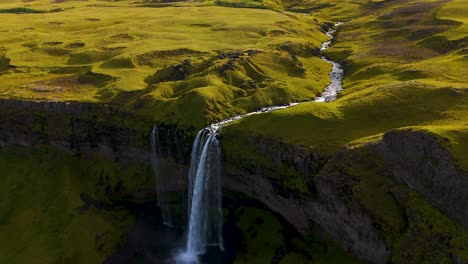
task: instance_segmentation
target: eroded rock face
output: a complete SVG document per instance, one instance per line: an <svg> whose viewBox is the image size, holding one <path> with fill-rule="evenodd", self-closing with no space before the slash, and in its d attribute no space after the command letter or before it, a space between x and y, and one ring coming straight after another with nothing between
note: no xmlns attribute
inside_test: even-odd
<svg viewBox="0 0 468 264"><path fill-rule="evenodd" d="M350 190L353 184L342 181L343 177L334 170L334 166L327 166L318 174L323 165L324 159L311 149L299 147L286 146L282 143L269 140L254 139L249 141L258 151L259 155L269 159L268 166L257 164L254 169L244 170L236 165L236 161L226 160L224 184L226 188L241 192L265 204L272 210L280 214L300 232L306 234L309 230L310 225L313 221L318 224L333 237L335 241L350 253L373 263L386 263L390 252L385 242L381 239L372 219L364 207L351 195L346 195L343 190ZM291 167L288 171L295 170L305 178L304 182L312 181L306 193L295 190L285 190L276 186L279 176L274 174L283 171L285 167ZM327 163L331 164L341 162L339 154ZM277 152L271 150L280 149L285 151Z"/></svg>
<svg viewBox="0 0 468 264"><path fill-rule="evenodd" d="M318 196L314 202L309 215L310 219L317 223L332 236L334 240L346 250L354 255L373 263L387 263L387 260L390 255L390 250L377 229L375 222L368 210L352 195L353 183L353 179L342 172L335 170L334 166L327 166L318 176L316 180ZM338 154L330 160L329 164L335 164L340 163L340 155Z"/></svg>
<svg viewBox="0 0 468 264"><path fill-rule="evenodd" d="M148 131L136 129L126 124L132 117L128 114L105 105L85 103L41 102L17 100L8 100L2 99L0 103L0 140L4 144L13 144L25 146L50 145L62 150L70 151L76 154L86 154L92 151L98 151L112 160L119 160L123 159L149 163L149 157L147 147Z"/></svg>
<svg viewBox="0 0 468 264"><path fill-rule="evenodd" d="M244 142L235 142L235 144L245 144L255 151L259 159L253 160L251 156L234 155L225 152L224 187L243 193L259 201L281 215L301 233L307 233L312 222L318 224L333 237L335 241L350 253L373 263L386 263L392 253L373 214L353 193L356 178L343 169L343 157L353 156L352 149L342 149L330 158L322 156L311 148L294 146L270 139L250 137ZM89 104L0 100L0 145L15 144L28 146L48 145L82 155L96 150L113 160L131 160L139 163L150 164L149 140L152 126L151 122L141 121L140 125L126 123L132 116L127 113L103 105ZM385 134L382 141L370 146L364 146L384 157L383 168L394 178L410 186L443 212L467 227L468 178L466 173L459 169L448 152L435 137L418 132L396 131ZM185 191L192 137L182 136L182 153L173 158L173 151L167 149L162 160L167 172L174 176L174 192ZM163 146L171 145L171 128L162 126ZM131 194L138 200L155 194L149 191Z"/></svg>
<svg viewBox="0 0 468 264"><path fill-rule="evenodd" d="M464 172L458 168L451 155L441 144L436 137L419 132L405 131L393 131L385 134L382 143L384 154L388 163L387 166L395 178L404 182L412 188L416 190L435 206L447 215L461 223L466 228L468 228L468 173Z"/></svg>
<svg viewBox="0 0 468 264"><path fill-rule="evenodd" d="M367 177L373 177L372 173L383 173L378 177L405 183L411 188L418 192L434 206L466 227L467 201L467 175L456 164L449 153L436 137L418 132L408 132L394 131L386 134L381 141L359 147L360 151L350 148L344 148L327 160L312 149L291 146L269 139L254 138L246 141L266 163L237 166L246 162L240 155L226 154L224 183L227 188L241 192L260 201L281 215L303 234L307 233L311 222L317 223L332 236L335 241L350 253L373 263L386 263L392 255L388 240L394 231L389 231L387 226L396 224L384 219L364 202L359 190L360 186L359 182ZM288 189L281 176L282 172L292 170L301 176L308 187L306 192L293 189ZM387 190L387 198L397 200L399 188ZM359 170L350 171L349 165L358 162ZM401 208L401 221L405 222L405 208ZM278 181L284 183L281 188L276 187ZM375 161L362 163L363 158ZM236 160L231 158L240 158L240 163ZM370 170L372 175L366 175Z"/></svg>

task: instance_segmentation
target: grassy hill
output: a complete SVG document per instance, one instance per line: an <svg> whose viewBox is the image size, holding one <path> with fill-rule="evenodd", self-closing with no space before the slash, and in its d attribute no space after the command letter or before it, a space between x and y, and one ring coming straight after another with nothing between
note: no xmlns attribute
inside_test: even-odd
<svg viewBox="0 0 468 264"><path fill-rule="evenodd" d="M110 103L126 107L133 111L137 110L156 119L168 122L199 126L234 114L253 110L267 105L309 100L315 97L327 85L330 66L317 57L320 44L328 38L323 33L322 22L311 16L257 8L235 8L218 6L217 2L192 2L162 3L123 1L56 1L36 1L24 3L20 1L1 1L0 8L2 27L0 37L0 97L46 101L77 101Z"/></svg>
<svg viewBox="0 0 468 264"><path fill-rule="evenodd" d="M330 154L339 148L355 140L372 140L389 130L407 127L436 134L443 138L463 167L468 170L468 156L466 144L468 121L468 71L466 67L468 60L466 53L467 39L465 19L460 15L461 9L466 11L466 1L434 1L425 3L414 1L360 1L356 1L352 4L338 5L323 9L320 13L329 19L340 20L346 22L340 29L336 42L326 54L345 66L344 90L337 101L329 104L313 103L306 103L288 109L257 116L251 116L227 127L224 132L227 138L242 131L248 134L259 134L280 139L285 142L313 147ZM355 14L363 14L357 18Z"/></svg>
<svg viewBox="0 0 468 264"><path fill-rule="evenodd" d="M235 114L245 113L264 106L312 100L327 86L330 65L319 58L319 48L330 22L343 21L336 41L325 54L345 67L344 90L334 103L306 102L284 110L247 117L224 128L223 139L226 152L244 155L243 139L256 135L316 149L327 157L348 144L359 144L377 140L386 132L397 129L411 129L439 136L463 169L468 170L468 93L466 0L440 1L373 1L363 0L269 1L220 0L214 1L45 1L0 0L0 98L45 101L106 103L157 121L199 127ZM124 181L126 186L140 187L152 185L149 168L133 168L96 158L79 160L45 149L33 152L3 147L0 151L0 175L7 175L0 186L0 263L102 262L119 244L134 220L125 212L91 206L86 209L81 193L91 193L97 201L107 201L106 190L99 182L103 174L111 177L113 183ZM442 230L455 235L457 245L463 244L464 234L459 227L416 194L411 192L404 200L421 220L401 242L401 247L410 249L415 236L419 242L429 241L418 230ZM380 200L375 199L374 187L387 199L386 190L373 172L361 174L360 164L350 168L363 177L362 186L362 199L380 209ZM284 262L301 262L304 257L289 254ZM379 209L383 217L392 218L391 212Z"/></svg>

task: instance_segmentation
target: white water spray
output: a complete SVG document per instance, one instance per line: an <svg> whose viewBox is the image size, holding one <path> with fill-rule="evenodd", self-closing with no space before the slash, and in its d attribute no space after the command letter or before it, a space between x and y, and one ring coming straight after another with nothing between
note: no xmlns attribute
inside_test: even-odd
<svg viewBox="0 0 468 264"><path fill-rule="evenodd" d="M204 253L207 246L218 246L223 250L222 231L222 186L221 182L222 170L222 161L220 144L217 138L223 126L234 121L250 115L259 114L287 108L299 104L297 103L284 104L286 105L266 107L257 111L229 118L201 130L197 134L192 148L190 170L189 169L188 207L189 223L186 249L176 257L176 262L180 264L192 264L199 263L198 256ZM330 73L331 81L330 85L326 88L320 97L316 98L315 102L329 102L335 100L338 92L342 90L341 83L344 72L339 64L328 60L324 57L321 58L332 64L333 67ZM330 40L322 44L321 51L327 49L331 43L335 30L331 30L326 33ZM341 23L336 23L335 26L341 25Z"/></svg>

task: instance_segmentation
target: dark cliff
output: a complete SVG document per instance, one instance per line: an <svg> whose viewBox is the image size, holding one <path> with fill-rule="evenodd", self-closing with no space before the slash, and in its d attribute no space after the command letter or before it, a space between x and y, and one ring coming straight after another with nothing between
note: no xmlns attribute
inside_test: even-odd
<svg viewBox="0 0 468 264"><path fill-rule="evenodd" d="M277 140L248 135L238 135L234 138L221 135L224 153L224 187L243 193L261 202L280 215L302 234L308 234L311 224L317 223L340 245L350 253L373 263L402 262L417 263L423 259L435 257L452 262L465 263L468 259L466 246L463 242L467 236L467 195L467 174L459 168L440 140L435 136L417 132L399 130L386 133L383 138L370 143L344 148L329 157L310 147L288 145ZM149 139L154 122L112 106L81 103L64 103L0 100L0 109L4 114L0 116L0 146L16 144L27 146L48 145L68 151L74 155L85 155L93 150L114 161L140 163L148 165L150 160ZM195 132L195 128L179 128L172 125L160 124L165 168L177 180L174 189L185 190L187 169L191 146ZM131 199L144 199L155 194L145 191L126 194ZM174 141L179 143L178 151L173 150ZM147 190L154 190L153 185Z"/></svg>

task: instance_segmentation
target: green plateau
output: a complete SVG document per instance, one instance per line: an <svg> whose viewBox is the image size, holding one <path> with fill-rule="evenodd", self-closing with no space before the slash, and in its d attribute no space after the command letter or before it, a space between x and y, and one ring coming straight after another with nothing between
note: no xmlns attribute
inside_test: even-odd
<svg viewBox="0 0 468 264"><path fill-rule="evenodd" d="M299 230L282 210L294 210L293 202L305 207L310 199L324 199L320 186L334 185L332 191L349 209L364 212L376 230L376 238L387 246L386 263L468 263L468 229L423 192L394 177L393 166L383 148L392 133L406 136L435 138L433 145L442 146L445 156L439 160L427 153L426 159L435 167L449 159L461 178L453 180L467 183L468 167L468 0L202 0L188 1L166 0L0 0L0 110L6 125L0 127L0 263L104 263L126 246L128 238L141 216L132 209L156 203L155 179L149 162L106 155L108 151L131 153L135 149L150 149L149 140L154 123L175 132L187 157L197 130L215 122L268 107L300 103L285 109L247 116L226 125L219 134L228 184L235 187L234 174L262 190L274 189L279 200L292 201L290 209L258 204L271 198L239 193L226 193L230 208L223 208L224 220L243 237L235 254L227 263L367 263L372 261L343 246L337 238L309 219L306 232ZM343 88L335 102L313 102L329 84L331 66L322 56L341 64L344 70ZM31 131L24 135L41 139L33 144L24 143L23 134L17 133L18 140L10 145L4 137L10 125L13 131ZM44 105L64 105L64 113L33 109L22 102ZM302 152L314 154L312 168L303 168L295 162ZM91 152L73 149L80 136L91 142ZM324 51L319 50L330 29L336 30L330 47ZM98 133L105 135L115 133L105 148L96 143ZM62 142L71 142L71 150L63 149ZM15 102L15 108L9 108L8 102ZM418 147L427 151L422 142Z"/></svg>

